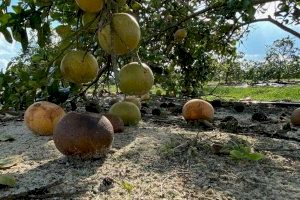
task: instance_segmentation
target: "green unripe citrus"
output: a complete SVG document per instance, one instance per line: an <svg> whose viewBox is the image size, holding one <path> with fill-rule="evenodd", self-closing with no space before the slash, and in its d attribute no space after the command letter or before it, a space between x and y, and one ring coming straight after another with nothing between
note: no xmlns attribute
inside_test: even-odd
<svg viewBox="0 0 300 200"><path fill-rule="evenodd" d="M145 94L149 92L154 83L154 77L152 71L144 62L142 67L138 62L132 62L122 67L119 74L119 86L121 91L126 94L131 95L141 95Z"/></svg>
<svg viewBox="0 0 300 200"><path fill-rule="evenodd" d="M124 102L124 101L122 102L118 102L113 105L112 106L109 111L109 113L119 116L123 121L125 126L132 125L137 125L141 119L141 114L139 109L134 103L128 102Z"/></svg>
<svg viewBox="0 0 300 200"><path fill-rule="evenodd" d="M79 84L81 83L85 83L91 81L97 76L98 68L98 64L96 59L91 53L80 50L76 51L72 51L66 54L63 58L61 62L60 69L63 77L67 80L71 82Z"/></svg>

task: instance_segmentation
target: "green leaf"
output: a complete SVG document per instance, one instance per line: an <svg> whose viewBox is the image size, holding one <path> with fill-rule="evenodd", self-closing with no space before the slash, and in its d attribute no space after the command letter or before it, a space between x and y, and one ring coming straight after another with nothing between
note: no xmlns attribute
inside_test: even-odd
<svg viewBox="0 0 300 200"><path fill-rule="evenodd" d="M129 193L131 193L133 191L134 187L134 185L126 181L122 181L121 185L123 189L127 191Z"/></svg>
<svg viewBox="0 0 300 200"><path fill-rule="evenodd" d="M3 0L3 5L7 7L10 6L11 2L11 0Z"/></svg>
<svg viewBox="0 0 300 200"><path fill-rule="evenodd" d="M48 41L49 37L50 33L51 33L50 26L48 23L46 23L39 29L38 30L38 43L40 47L44 47L47 42L50 42Z"/></svg>
<svg viewBox="0 0 300 200"><path fill-rule="evenodd" d="M21 13L22 9L23 8L19 5L17 6L12 6L12 7L16 14L17 14Z"/></svg>
<svg viewBox="0 0 300 200"><path fill-rule="evenodd" d="M9 141L13 141L16 140L12 137L7 135L1 134L0 137L0 141L3 142Z"/></svg>
<svg viewBox="0 0 300 200"><path fill-rule="evenodd" d="M21 161L21 156L12 156L7 158L1 159L0 160L0 169L6 169L11 167L17 164Z"/></svg>
<svg viewBox="0 0 300 200"><path fill-rule="evenodd" d="M260 153L250 153L252 154L248 154L247 157L249 160L256 161L260 160L264 158L264 155Z"/></svg>
<svg viewBox="0 0 300 200"><path fill-rule="evenodd" d="M13 37L16 41L21 42L21 35L19 31L20 30L15 30L13 29L12 33Z"/></svg>
<svg viewBox="0 0 300 200"><path fill-rule="evenodd" d="M0 174L0 185L12 187L15 187L16 185L16 181L14 177L10 175L4 175Z"/></svg>
<svg viewBox="0 0 300 200"><path fill-rule="evenodd" d="M37 63L41 61L42 59L43 61L43 56L39 54L36 54L31 57L32 62L36 62Z"/></svg>
<svg viewBox="0 0 300 200"><path fill-rule="evenodd" d="M5 38L7 42L12 43L13 41L12 37L10 33L7 29L3 29L5 30L1 30L1 32L4 36L4 38Z"/></svg>
<svg viewBox="0 0 300 200"><path fill-rule="evenodd" d="M5 26L9 21L9 20L11 17L11 15L6 13L1 15L0 16L0 24L1 26Z"/></svg>
<svg viewBox="0 0 300 200"><path fill-rule="evenodd" d="M236 160L247 160L256 161L260 160L264 158L264 155L260 153L253 153L251 147L243 146L238 146L231 150L230 153L230 158Z"/></svg>
<svg viewBox="0 0 300 200"><path fill-rule="evenodd" d="M245 157L244 153L238 150L231 150L230 153L230 157L233 159L240 160L238 159L243 159Z"/></svg>
<svg viewBox="0 0 300 200"><path fill-rule="evenodd" d="M138 10L142 9L142 5L139 3L135 1L131 4L131 8L134 10Z"/></svg>
<svg viewBox="0 0 300 200"><path fill-rule="evenodd" d="M41 17L41 13L39 12L35 12L30 18L30 26L33 30L34 29L38 30L41 26L42 21Z"/></svg>

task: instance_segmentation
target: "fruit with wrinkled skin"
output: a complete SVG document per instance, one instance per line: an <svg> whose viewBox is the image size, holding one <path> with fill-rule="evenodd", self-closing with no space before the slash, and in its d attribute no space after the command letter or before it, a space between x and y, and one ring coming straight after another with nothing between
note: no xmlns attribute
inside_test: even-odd
<svg viewBox="0 0 300 200"><path fill-rule="evenodd" d="M26 110L24 116L24 121L26 125L34 134L41 135L52 135L53 133L54 128L57 124L60 119L65 115L65 111L59 106L53 103L45 101L39 101L41 102L36 102L29 106Z"/></svg>
<svg viewBox="0 0 300 200"><path fill-rule="evenodd" d="M214 116L214 109L211 104L206 101L199 99L194 99L190 100L183 106L182 113L185 120L203 120L212 121Z"/></svg>
<svg viewBox="0 0 300 200"><path fill-rule="evenodd" d="M291 116L290 120L291 118L291 123L296 126L299 126L300 124L300 108L295 109L292 113Z"/></svg>
<svg viewBox="0 0 300 200"><path fill-rule="evenodd" d="M140 110L141 108L141 103L139 98L133 97L126 97L123 101L127 102L131 102L135 104Z"/></svg>
<svg viewBox="0 0 300 200"><path fill-rule="evenodd" d="M91 81L97 76L98 70L98 64L96 59L91 53L80 50L76 51L72 51L66 54L63 58L61 62L60 69L63 77L67 80L71 82L79 84L81 83L85 83Z"/></svg>
<svg viewBox="0 0 300 200"><path fill-rule="evenodd" d="M175 32L174 36L174 40L177 41L182 41L185 37L186 39L187 33L186 29L179 29Z"/></svg>
<svg viewBox="0 0 300 200"><path fill-rule="evenodd" d="M124 123L122 119L118 116L110 113L107 113L102 116L104 116L110 121L113 127L114 131L114 133L120 133L124 131Z"/></svg>
<svg viewBox="0 0 300 200"><path fill-rule="evenodd" d="M119 73L119 87L122 92L129 95L143 95L148 93L152 87L154 83L154 77L152 71L144 62L142 67L138 62L132 62L122 67Z"/></svg>
<svg viewBox="0 0 300 200"><path fill-rule="evenodd" d="M107 53L111 54L113 53L119 55L123 55L137 48L140 40L141 35L140 28L138 23L134 17L126 13L118 13L113 15L111 22L105 26L102 30L99 30L98 34L98 38L100 45Z"/></svg>
<svg viewBox="0 0 300 200"><path fill-rule="evenodd" d="M137 125L141 119L141 114L139 109L134 103L128 102L126 102L122 101L124 102L119 102L112 105L109 111L110 114L113 114L119 116L123 121L125 126L133 125Z"/></svg>
<svg viewBox="0 0 300 200"><path fill-rule="evenodd" d="M69 112L59 122L55 128L53 136L54 143L57 149L63 154L67 156L73 156L83 158L98 158L103 156L108 153L113 141L114 136L113 127L109 120L105 117L91 114L87 113L83 113Z"/></svg>
<svg viewBox="0 0 300 200"><path fill-rule="evenodd" d="M93 30L98 28L98 24L100 17L99 15L97 18L97 13L91 13L85 12L82 17L82 22L83 26L89 26L86 28L90 29L94 29Z"/></svg>
<svg viewBox="0 0 300 200"><path fill-rule="evenodd" d="M95 13L99 12L103 7L105 3L105 1L103 0L75 0L80 9L81 9L86 12Z"/></svg>

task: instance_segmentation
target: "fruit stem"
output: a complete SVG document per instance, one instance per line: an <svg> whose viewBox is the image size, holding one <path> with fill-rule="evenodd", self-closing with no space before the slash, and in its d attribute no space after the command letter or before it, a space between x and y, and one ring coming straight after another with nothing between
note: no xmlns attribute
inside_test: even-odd
<svg viewBox="0 0 300 200"><path fill-rule="evenodd" d="M134 54L135 58L141 67L146 71L147 70L144 66L139 56L138 52L137 50Z"/></svg>

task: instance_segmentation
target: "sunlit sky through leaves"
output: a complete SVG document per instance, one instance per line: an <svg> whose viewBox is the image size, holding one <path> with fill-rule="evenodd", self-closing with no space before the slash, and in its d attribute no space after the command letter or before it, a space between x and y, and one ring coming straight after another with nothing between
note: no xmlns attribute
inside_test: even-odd
<svg viewBox="0 0 300 200"><path fill-rule="evenodd" d="M273 42L278 39L289 36L295 41L296 46L300 48L300 39L299 39L284 31L269 22L260 22L258 23L252 24L250 29L250 33L241 40L238 44L238 50L245 53L245 58L252 60L258 60L262 59L265 55L267 45L272 45ZM6 42L2 34L0 34L0 69L5 69L7 64L10 60L21 52L21 47L19 43L15 42L11 44ZM265 14L258 14L257 17L262 18L273 14L277 3L269 3L264 7L268 9ZM300 25L296 26L291 26L289 27L299 32L300 32ZM16 4L17 0L12 0L13 4Z"/></svg>

